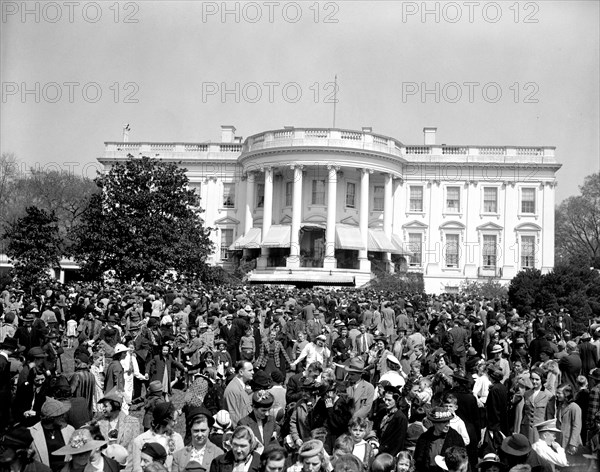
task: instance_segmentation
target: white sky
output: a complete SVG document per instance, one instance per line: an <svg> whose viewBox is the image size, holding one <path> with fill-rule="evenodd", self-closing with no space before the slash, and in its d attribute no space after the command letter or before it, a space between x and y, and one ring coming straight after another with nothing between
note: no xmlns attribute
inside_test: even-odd
<svg viewBox="0 0 600 472"><path fill-rule="evenodd" d="M233 12L222 19L223 2L178 1L98 2L2 2L0 59L2 88L0 140L1 152L12 152L27 166L72 169L93 178L106 141L121 140L123 123L131 123L130 141L202 142L220 140L220 124L235 124L239 136L287 126L331 127L334 105L324 102L336 73L339 85L336 127L355 129L371 125L376 132L394 137L407 144L421 144L423 126L438 126L437 143L456 144L556 146L559 163L557 200L576 193L585 176L599 171L600 59L599 45L600 1L476 2L426 2L428 10L440 9L438 18L432 13L422 19L422 2L367 1L227 3ZM440 84L439 104L434 93L421 97L422 84L433 90L436 82ZM232 91L239 82L239 104L234 93L222 96L223 83ZM471 101L465 81L478 83ZM461 84L462 98L455 100L457 89L448 83ZM269 82L275 82L273 99L269 100ZM403 95L411 86L419 89L415 95ZM499 88L503 96L494 104L495 90ZM98 89L103 95L93 104ZM263 94L253 104L258 89ZM297 89L303 94L294 102Z"/></svg>

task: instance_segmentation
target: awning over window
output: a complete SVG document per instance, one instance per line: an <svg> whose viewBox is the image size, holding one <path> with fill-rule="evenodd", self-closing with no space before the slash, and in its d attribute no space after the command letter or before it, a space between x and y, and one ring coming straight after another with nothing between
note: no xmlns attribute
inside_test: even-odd
<svg viewBox="0 0 600 472"><path fill-rule="evenodd" d="M335 247L336 249L357 250L364 249L361 236L360 228L356 226L341 223L336 225Z"/></svg>
<svg viewBox="0 0 600 472"><path fill-rule="evenodd" d="M355 277L350 275L322 273L315 272L313 273L296 273L288 274L284 273L262 274L251 274L248 281L252 284L299 284L322 285L347 286L355 286Z"/></svg>
<svg viewBox="0 0 600 472"><path fill-rule="evenodd" d="M290 248L291 225L272 225L261 243L261 247L284 248Z"/></svg>
<svg viewBox="0 0 600 472"><path fill-rule="evenodd" d="M392 244L397 248L398 252L395 253L398 254L409 256L413 256L413 254L409 249L408 245L404 243L403 242L400 238L400 237L394 234L392 236Z"/></svg>
<svg viewBox="0 0 600 472"><path fill-rule="evenodd" d="M240 250L248 248L253 249L260 248L260 242L262 229L258 228L250 228L248 232L237 239L229 248L229 250Z"/></svg>
<svg viewBox="0 0 600 472"><path fill-rule="evenodd" d="M385 252L397 254L399 250L385 234L382 229L369 229L368 244L368 250L375 252Z"/></svg>

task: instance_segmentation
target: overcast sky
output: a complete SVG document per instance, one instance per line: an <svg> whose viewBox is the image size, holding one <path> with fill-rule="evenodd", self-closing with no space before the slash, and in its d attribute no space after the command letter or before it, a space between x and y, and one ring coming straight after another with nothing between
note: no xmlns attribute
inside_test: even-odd
<svg viewBox="0 0 600 472"><path fill-rule="evenodd" d="M392 136L407 144L421 144L423 126L437 126L439 144L557 146L557 160L564 165L558 174L557 200L576 193L585 176L600 170L599 1L482 2L427 2L425 13L422 2L364 1L312 2L229 2L225 13L222 2L179 1L103 2L2 2L1 60L2 102L0 135L2 152L13 152L24 165L68 169L93 177L106 141L121 140L123 123L131 124L130 141L202 142L220 140L220 124L233 124L241 137L284 126L332 127L333 122L332 83L337 73L338 82L336 127L355 129L371 125L375 132Z"/></svg>

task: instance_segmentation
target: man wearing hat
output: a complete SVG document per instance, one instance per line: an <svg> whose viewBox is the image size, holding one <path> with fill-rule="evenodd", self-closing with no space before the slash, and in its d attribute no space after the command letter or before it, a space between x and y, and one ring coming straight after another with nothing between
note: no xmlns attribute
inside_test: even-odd
<svg viewBox="0 0 600 472"><path fill-rule="evenodd" d="M21 319L22 325L18 327L16 331L14 336L17 340L19 344L25 347L27 352L28 350L35 346L39 346L41 340L39 334L33 328L33 324L35 317L32 313L28 313L25 317Z"/></svg>
<svg viewBox="0 0 600 472"><path fill-rule="evenodd" d="M596 368L591 371L589 375L590 380L595 381L595 386L590 389L588 406L586 418L582 419L587 425L588 432L592 433L597 429L596 424L596 414L600 412L600 368Z"/></svg>
<svg viewBox="0 0 600 472"><path fill-rule="evenodd" d="M346 372L346 383L348 386L346 392L349 398L353 399L354 403L354 408L353 417L367 418L371 411L375 395L375 388L368 380L369 374L364 371L364 362L362 357L353 357L348 363L345 368Z"/></svg>
<svg viewBox="0 0 600 472"><path fill-rule="evenodd" d="M577 377L581 374L582 366L582 361L579 353L577 344L573 341L567 341L566 348L567 355L559 360L558 364L562 375L561 376L562 382L568 382L572 387L574 392L578 391Z"/></svg>
<svg viewBox="0 0 600 472"><path fill-rule="evenodd" d="M82 428L75 431L66 445L55 451L51 454L62 457L66 455L71 457L66 468L68 470L79 470L82 466L84 471L90 470L106 472L119 472L119 464L113 459L100 453L99 449L105 445L106 441L96 440L93 438L89 429Z"/></svg>
<svg viewBox="0 0 600 472"><path fill-rule="evenodd" d="M526 436L518 433L514 433L504 439L499 452L502 462L506 463L508 467L513 467L520 464L525 464L529 466L533 472L553 472L552 464L546 460L541 458L532 448L530 442Z"/></svg>
<svg viewBox="0 0 600 472"><path fill-rule="evenodd" d="M209 434L213 426L215 421L211 413L205 408L201 406L191 409L187 416L187 423L190 429L191 437L191 444L175 452L173 456L173 462L171 472L183 472L187 467L190 462L196 462L206 470L204 471L209 471L213 459L225 452L209 440Z"/></svg>
<svg viewBox="0 0 600 472"><path fill-rule="evenodd" d="M260 443L255 450L259 453L263 452L264 448L278 440L278 428L274 418L270 414L270 410L274 402L274 396L267 390L257 390L252 395L252 411L246 416L241 419L238 424L248 426L252 431Z"/></svg>
<svg viewBox="0 0 600 472"><path fill-rule="evenodd" d="M15 471L40 472L52 472L49 467L30 457L28 451L33 439L28 428L22 426L11 429L11 432L3 436L0 440L0 467L6 468L6 470Z"/></svg>
<svg viewBox="0 0 600 472"><path fill-rule="evenodd" d="M124 391L124 370L120 361L125 355L128 350L126 346L120 343L115 346L112 357L112 360L108 366L106 371L105 378L104 393L108 392L116 387L120 391Z"/></svg>
<svg viewBox="0 0 600 472"><path fill-rule="evenodd" d="M113 388L100 399L97 403L103 406L102 414L102 418L98 420L98 425L103 437L110 444L118 444L126 448L141 432L140 424L138 419L132 416L127 415L122 409L123 399L123 392L118 390L117 388Z"/></svg>
<svg viewBox="0 0 600 472"><path fill-rule="evenodd" d="M579 353L582 363L582 367L581 374L588 377L591 370L596 367L598 360L597 350L595 345L590 342L592 338L590 334L587 331L582 334L580 338L580 342L578 347Z"/></svg>
<svg viewBox="0 0 600 472"><path fill-rule="evenodd" d="M314 342L309 342L302 351L296 360L289 365L293 368L305 359L308 366L314 362L319 362L324 366L326 366L330 359L331 355L331 351L326 345L327 338L324 334L320 334L316 337Z"/></svg>
<svg viewBox="0 0 600 472"><path fill-rule="evenodd" d="M69 406L55 399L48 397L42 406L41 411L41 421L29 428L33 439L33 443L32 447L36 459L48 466L53 470L60 470L64 464L64 456L50 455L55 451L67 444L72 435L75 430L71 425L67 425L64 420L64 416L69 409Z"/></svg>
<svg viewBox="0 0 600 472"><path fill-rule="evenodd" d="M17 383L17 388L24 384L26 382L31 382L33 379L33 371L40 371L45 372L44 365L44 361L47 356L41 347L37 346L30 349L27 353L27 357L29 361L23 368L19 375ZM46 372L47 375L50 376L50 372Z"/></svg>
<svg viewBox="0 0 600 472"><path fill-rule="evenodd" d="M543 459L558 467L566 467L569 465L567 460L565 451L562 447L556 440L557 434L561 434L561 430L556 427L556 420L552 419L535 425L538 431L539 439L532 445L532 449Z"/></svg>
<svg viewBox="0 0 600 472"><path fill-rule="evenodd" d="M233 315L227 313L225 316L225 325L221 326L220 333L221 338L226 341L227 348L227 352L230 354L233 364L235 364L239 357L238 352L238 344L240 340L243 333L239 330L238 326L233 324Z"/></svg>
<svg viewBox="0 0 600 472"><path fill-rule="evenodd" d="M417 471L432 472L436 471L435 456L442 456L448 448L455 446L464 447L464 442L460 434L450 427L450 420L455 416L449 409L442 407L434 407L427 415L427 419L433 424L417 441L415 448L414 457Z"/></svg>

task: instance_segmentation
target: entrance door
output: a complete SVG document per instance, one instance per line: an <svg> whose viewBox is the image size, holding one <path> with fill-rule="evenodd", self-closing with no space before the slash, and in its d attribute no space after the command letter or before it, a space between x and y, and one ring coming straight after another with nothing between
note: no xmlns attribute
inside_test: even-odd
<svg viewBox="0 0 600 472"><path fill-rule="evenodd" d="M301 228L299 237L300 245L300 267L323 267L323 264L325 252L325 230L322 228L309 226Z"/></svg>

